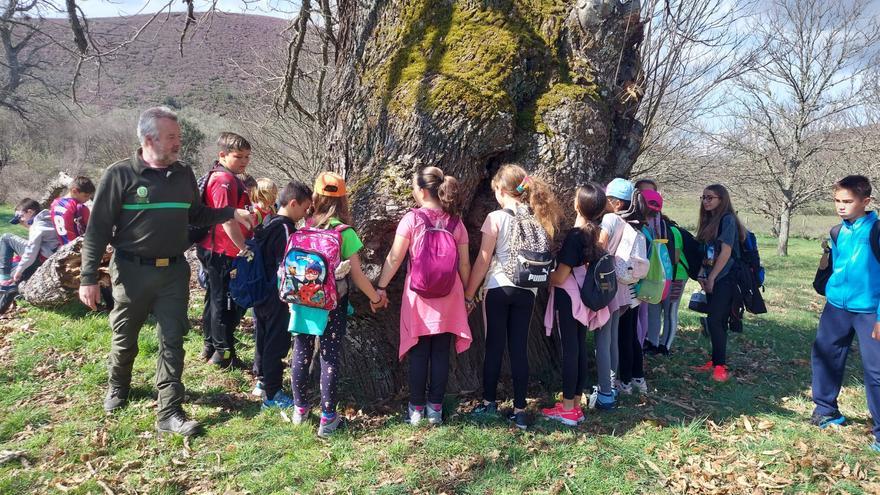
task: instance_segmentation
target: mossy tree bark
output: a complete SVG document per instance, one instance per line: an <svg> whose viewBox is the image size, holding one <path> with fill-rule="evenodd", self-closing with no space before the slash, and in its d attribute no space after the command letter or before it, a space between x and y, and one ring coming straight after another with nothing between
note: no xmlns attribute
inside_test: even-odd
<svg viewBox="0 0 880 495"><path fill-rule="evenodd" d="M479 229L486 214L496 208L489 184L494 171L504 162L516 162L550 182L562 203L568 205L577 184L628 173L640 138L640 124L633 118L640 99L638 45L642 37L638 0L481 0L377 0L365 11L356 1L340 5L339 59L332 96L328 166L343 173L348 182L356 226L367 244L363 256L375 276L388 250L399 218L414 205L410 195L413 172L432 164L460 179L466 203L464 219L471 235L471 252L475 255L479 242ZM350 319L344 373L350 390L368 397L388 397L405 388L406 368L397 363L398 305L379 315L370 314L363 299L354 298L360 314ZM455 356L448 390L473 390L481 388L484 330L479 310L470 318L475 341L469 352ZM538 303L533 317L529 349L532 379L553 380L558 368L558 341L543 336L544 303ZM403 274L398 275L389 292L392 301L399 300Z"/></svg>

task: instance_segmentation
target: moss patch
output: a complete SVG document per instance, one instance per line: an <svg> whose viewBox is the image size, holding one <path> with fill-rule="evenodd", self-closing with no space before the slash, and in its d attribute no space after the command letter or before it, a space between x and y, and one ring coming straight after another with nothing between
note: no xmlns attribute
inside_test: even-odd
<svg viewBox="0 0 880 495"><path fill-rule="evenodd" d="M389 112L403 117L413 110L429 113L459 114L469 118L483 118L499 111L514 113L531 103L555 71L558 41L566 5L562 0L514 0L487 5L478 3L464 5L432 0L399 3L397 17L379 35L375 43L397 47L389 61L366 70L365 77L382 95L382 103Z"/></svg>
<svg viewBox="0 0 880 495"><path fill-rule="evenodd" d="M583 102L588 100L592 100L597 102L601 101L598 85L581 85L569 83L558 83L551 86L549 90L543 94L537 99L533 116L534 120L535 130L540 133L551 134L542 118L545 113L558 107L564 102Z"/></svg>

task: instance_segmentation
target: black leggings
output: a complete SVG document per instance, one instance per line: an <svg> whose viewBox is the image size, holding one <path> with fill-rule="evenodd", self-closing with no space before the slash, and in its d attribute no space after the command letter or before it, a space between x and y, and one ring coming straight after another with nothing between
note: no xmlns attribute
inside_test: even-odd
<svg viewBox="0 0 880 495"><path fill-rule="evenodd" d="M708 304L708 331L710 335L712 346L712 359L713 365L726 365L727 330L732 308L734 295L734 286L732 277L728 274L715 282L712 294L707 294Z"/></svg>
<svg viewBox="0 0 880 495"><path fill-rule="evenodd" d="M348 300L347 296L339 300L337 308L330 313L328 323L323 334L319 337L320 343L320 357L321 375L320 379L321 407L322 412L330 414L336 412L337 398L337 387L340 371L339 369L343 340L346 330ZM295 404L300 407L308 407L307 396L309 380L309 369L312 361L315 339L315 335L296 334L294 338L294 350L291 364L292 386Z"/></svg>
<svg viewBox="0 0 880 495"><path fill-rule="evenodd" d="M586 338L587 328L573 317L572 302L566 291L560 288L555 288L554 301L554 310L559 331L562 349L563 399L571 400L583 393L586 386L588 367L588 352Z"/></svg>
<svg viewBox="0 0 880 495"><path fill-rule="evenodd" d="M410 403L415 406L424 406L426 402L426 388L428 389L427 400L433 404L442 404L448 379L449 365L449 352L453 335L448 332L434 335L419 337L418 343L409 350L409 373ZM430 374L430 383L427 382Z"/></svg>
<svg viewBox="0 0 880 495"><path fill-rule="evenodd" d="M619 351L619 370L618 379L624 384L628 383L634 378L644 378L643 363L643 354L642 347L639 343L637 329L638 323L639 307L629 308L620 316L618 337Z"/></svg>
<svg viewBox="0 0 880 495"><path fill-rule="evenodd" d="M492 402L496 401L497 388L504 351L506 345L508 349L514 392L514 407L523 410L526 406L526 396L529 372L527 348L529 327L535 298L534 293L526 289L506 286L488 290L484 304L486 319L486 351L484 365L484 400Z"/></svg>

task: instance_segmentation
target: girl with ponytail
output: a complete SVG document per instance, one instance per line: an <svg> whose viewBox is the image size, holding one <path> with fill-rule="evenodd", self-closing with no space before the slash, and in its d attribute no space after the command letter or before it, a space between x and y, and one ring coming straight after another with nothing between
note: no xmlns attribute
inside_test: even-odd
<svg viewBox="0 0 880 495"><path fill-rule="evenodd" d="M504 266L511 254L509 235L514 225L515 212L532 213L550 237L554 236L561 216L561 209L548 185L541 179L531 176L519 165L509 164L501 167L491 181L495 197L501 208L488 214L481 228L482 237L480 250L464 294L469 311L475 307L474 298L481 285L485 283L483 308L486 325L486 351L483 370L483 400L472 412L477 415L497 415L497 389L504 350L508 348L514 391L513 412L509 417L520 429L526 429L526 393L529 373L527 354L528 330L537 289L517 287L505 273Z"/></svg>
<svg viewBox="0 0 880 495"><path fill-rule="evenodd" d="M545 317L545 326L549 334L555 323L559 331L562 347L563 401L550 408L542 409L543 416L573 427L585 420L580 401L587 380L588 351L586 340L587 329L604 331L611 314L607 308L594 312L583 304L580 295L580 289L586 281L587 265L598 262L605 253L599 243L601 231L600 223L605 212L606 197L602 186L591 182L577 189L574 204L577 215L574 227L567 233L556 259L557 267L550 275L551 294ZM597 334L597 357L599 374L604 377L610 393L610 340L604 332L602 338Z"/></svg>
<svg viewBox="0 0 880 495"><path fill-rule="evenodd" d="M427 167L416 174L413 180L413 196L419 207L407 213L399 223L391 250L387 256L378 283L378 290L382 296L408 253L411 261L430 266L435 273L458 271L447 294L430 293L420 290L419 275L411 268L407 273L401 300L399 360L409 353L409 380L410 396L408 408L408 421L413 425L418 425L424 417L433 425L442 423L442 406L449 370L449 350L454 341L456 353L467 351L472 340L465 307L463 290L470 273L467 231L460 218L460 199L457 180L436 167ZM440 250L449 237L453 239L457 256L433 257L430 262L419 259L421 248L428 242L434 242L430 249ZM447 233L435 231L429 236L426 229L441 228ZM438 260L449 265L437 266Z"/></svg>

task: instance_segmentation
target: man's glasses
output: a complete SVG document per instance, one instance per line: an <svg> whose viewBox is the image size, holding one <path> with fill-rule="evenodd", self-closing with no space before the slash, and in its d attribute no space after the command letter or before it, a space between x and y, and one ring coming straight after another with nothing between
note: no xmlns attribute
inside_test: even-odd
<svg viewBox="0 0 880 495"><path fill-rule="evenodd" d="M714 200L719 198L719 196L705 195L704 195L699 198L704 202L706 202Z"/></svg>

